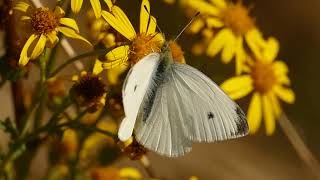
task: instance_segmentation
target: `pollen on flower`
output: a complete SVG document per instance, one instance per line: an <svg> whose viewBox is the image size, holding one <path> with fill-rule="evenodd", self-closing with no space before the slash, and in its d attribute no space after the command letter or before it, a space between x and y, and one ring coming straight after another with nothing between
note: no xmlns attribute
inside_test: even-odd
<svg viewBox="0 0 320 180"><path fill-rule="evenodd" d="M40 34L43 33L47 34L48 33L54 31L57 26L58 28L59 22L59 17L58 17L51 11L47 8L37 8L31 17L31 23L33 30Z"/></svg>
<svg viewBox="0 0 320 180"><path fill-rule="evenodd" d="M169 44L170 50L171 48L172 57L174 60L175 61L181 63L185 63L184 53L181 47L175 42L174 41L170 41Z"/></svg>
<svg viewBox="0 0 320 180"><path fill-rule="evenodd" d="M235 4L231 4L223 11L222 12L222 17L226 26L230 28L235 34L239 35L243 35L253 28L254 28L254 19L249 16L249 12L248 8L243 5L242 2L243 1L239 1Z"/></svg>
<svg viewBox="0 0 320 180"><path fill-rule="evenodd" d="M161 41L157 40L153 35L148 35L144 34L140 33L142 34L137 34L137 35L133 41L130 49L130 61L134 64L135 64L141 59L147 55L154 52L160 52L161 48Z"/></svg>
<svg viewBox="0 0 320 180"><path fill-rule="evenodd" d="M273 86L277 83L277 80L272 64L267 64L257 61L253 67L252 66L251 76L253 80L255 89L259 92L262 93L266 93L271 90Z"/></svg>

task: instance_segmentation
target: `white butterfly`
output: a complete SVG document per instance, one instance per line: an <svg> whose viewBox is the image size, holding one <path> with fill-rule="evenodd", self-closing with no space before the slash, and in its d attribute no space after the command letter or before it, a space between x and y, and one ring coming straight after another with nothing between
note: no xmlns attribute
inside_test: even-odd
<svg viewBox="0 0 320 180"><path fill-rule="evenodd" d="M174 62L172 56L169 46L166 43L160 53L153 53L149 54L132 67L128 74L124 83L122 92L125 117L122 122L119 129L118 136L121 141L127 141L132 135L134 130L136 140L145 147L162 155L173 157L181 156L192 150L192 142L214 142L243 136L248 133L248 127L244 113L235 102L230 99L212 80L196 69L188 65Z"/></svg>

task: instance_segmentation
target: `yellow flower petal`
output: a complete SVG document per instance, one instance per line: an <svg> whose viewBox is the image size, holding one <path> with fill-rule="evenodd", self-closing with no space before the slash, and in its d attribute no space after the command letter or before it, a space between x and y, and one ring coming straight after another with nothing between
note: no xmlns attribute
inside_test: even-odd
<svg viewBox="0 0 320 180"><path fill-rule="evenodd" d="M46 36L43 34L41 34L39 39L36 45L35 46L34 50L33 50L31 55L31 59L35 59L42 54L43 51L46 44Z"/></svg>
<svg viewBox="0 0 320 180"><path fill-rule="evenodd" d="M121 178L132 179L142 179L142 175L141 174L137 169L128 167L126 168L124 168L120 169L120 176Z"/></svg>
<svg viewBox="0 0 320 180"><path fill-rule="evenodd" d="M262 111L261 113L262 108L261 103L261 97L259 93L255 92L252 97L250 104L248 108L248 111L247 116L250 133L252 134L256 133L259 128L261 124L262 116Z"/></svg>
<svg viewBox="0 0 320 180"><path fill-rule="evenodd" d="M200 14L207 14L216 16L219 15L219 9L209 3L202 0L189 0L188 2L187 0L187 5L195 9L200 12L202 13Z"/></svg>
<svg viewBox="0 0 320 180"><path fill-rule="evenodd" d="M220 19L214 17L210 17L206 18L206 23L209 28L220 28L225 25L224 24Z"/></svg>
<svg viewBox="0 0 320 180"><path fill-rule="evenodd" d="M236 59L236 75L240 75L245 69L245 61L247 57L246 58L246 54L243 47L243 39L242 37L238 37L236 41L237 41L236 44L236 53L235 51ZM247 68L247 70L249 69L250 72L250 69L251 68Z"/></svg>
<svg viewBox="0 0 320 180"><path fill-rule="evenodd" d="M159 44L163 44L165 41L163 34L159 33L156 33L153 38L154 43L155 42L159 42Z"/></svg>
<svg viewBox="0 0 320 180"><path fill-rule="evenodd" d="M27 12L27 11L30 6L30 5L24 2L21 2L21 1L17 3L16 6L15 5L13 9L18 10L23 12Z"/></svg>
<svg viewBox="0 0 320 180"><path fill-rule="evenodd" d="M226 8L227 4L225 0L210 0L211 2L221 9L222 9Z"/></svg>
<svg viewBox="0 0 320 180"><path fill-rule="evenodd" d="M99 1L100 0L90 0L90 2L94 12L96 18L100 18L101 16L101 5Z"/></svg>
<svg viewBox="0 0 320 180"><path fill-rule="evenodd" d="M278 53L279 49L279 45L278 41L274 38L269 38L267 42L266 46L264 50L263 55L263 57L265 58L261 59L267 62L272 62L276 57Z"/></svg>
<svg viewBox="0 0 320 180"><path fill-rule="evenodd" d="M124 63L114 68L108 70L107 73L107 77L109 84L114 85L116 85L119 81L119 76L123 73L128 69L129 65L128 63Z"/></svg>
<svg viewBox="0 0 320 180"><path fill-rule="evenodd" d="M83 2L83 0L71 0L71 8L74 13L79 13L80 10L82 6Z"/></svg>
<svg viewBox="0 0 320 180"><path fill-rule="evenodd" d="M250 49L253 53L256 58L260 60L263 59L262 50L266 45L266 41L264 40L260 31L256 29L252 29L254 30L250 30L247 34L246 32L245 38L248 45Z"/></svg>
<svg viewBox="0 0 320 180"><path fill-rule="evenodd" d="M126 31L126 27L120 22L119 21L117 18L110 13L106 11L102 11L101 13L103 18L107 21L107 23L111 26L118 32L129 40L131 40L135 37L129 32L129 34L127 29Z"/></svg>
<svg viewBox="0 0 320 180"><path fill-rule="evenodd" d="M291 89L283 87L279 85L278 85L274 87L274 91L279 98L287 103L292 104L294 103L295 99L295 95L293 91Z"/></svg>
<svg viewBox="0 0 320 180"><path fill-rule="evenodd" d="M126 56L128 56L129 52L129 46L127 45L123 45L125 46L120 46L116 48L115 48L106 54L105 59L106 57L107 61L112 61L116 60L121 59Z"/></svg>
<svg viewBox="0 0 320 180"><path fill-rule="evenodd" d="M64 10L60 7L58 6L56 6L54 10L54 14L59 17L63 17L65 14Z"/></svg>
<svg viewBox="0 0 320 180"><path fill-rule="evenodd" d="M60 18L60 21L59 19L60 24L64 25L73 29L78 33L79 33L79 28L75 20L70 18Z"/></svg>
<svg viewBox="0 0 320 180"><path fill-rule="evenodd" d="M262 98L263 115L264 117L266 129L266 134L270 136L271 135L274 133L275 129L275 118L271 102L267 95L263 95Z"/></svg>
<svg viewBox="0 0 320 180"><path fill-rule="evenodd" d="M282 61L275 61L273 64L273 68L275 72L277 75L282 74L287 74L289 70L286 64Z"/></svg>
<svg viewBox="0 0 320 180"><path fill-rule="evenodd" d="M225 44L223 50L222 49L222 54L221 58L223 63L229 63L234 56L236 51L237 41L236 37L232 34L231 34L227 36L226 36L225 40Z"/></svg>
<svg viewBox="0 0 320 180"><path fill-rule="evenodd" d="M30 59L30 57L28 57L28 50L33 41L39 36L35 34L32 34L28 39L25 44L21 52L19 61L19 65L21 66L25 66L28 62Z"/></svg>
<svg viewBox="0 0 320 180"><path fill-rule="evenodd" d="M292 83L291 82L288 76L284 74L279 74L281 75L277 75L276 74L278 83L288 86Z"/></svg>
<svg viewBox="0 0 320 180"><path fill-rule="evenodd" d="M121 46L114 49L106 54L105 58L106 58L108 62L103 62L102 67L105 69L111 69L118 66L122 64L128 60L129 50L129 46L127 45L125 46Z"/></svg>
<svg viewBox="0 0 320 180"><path fill-rule="evenodd" d="M150 21L147 31L147 35L154 34L156 31L157 22L155 17L151 16L150 19L151 17Z"/></svg>
<svg viewBox="0 0 320 180"><path fill-rule="evenodd" d="M140 33L146 33L148 30L148 26L150 15L150 4L148 0L142 0L141 6L140 9ZM145 8L146 6L146 10Z"/></svg>
<svg viewBox="0 0 320 180"><path fill-rule="evenodd" d="M223 47L226 43L226 41L225 40L230 38L230 36L233 36L232 31L229 29L225 28L219 32L218 33L214 38L209 44L207 50L207 55L212 57L216 55Z"/></svg>
<svg viewBox="0 0 320 180"><path fill-rule="evenodd" d="M239 76L233 77L227 80L220 85L221 88L233 99L239 99L245 96L250 93L253 89L252 80L250 76L251 75L241 75L243 76Z"/></svg>
<svg viewBox="0 0 320 180"><path fill-rule="evenodd" d="M107 5L109 9L110 12L113 5L112 0L104 0L104 1Z"/></svg>
<svg viewBox="0 0 320 180"><path fill-rule="evenodd" d="M131 23L126 15L119 7L115 6L112 7L112 12L117 20L123 24L126 31L128 31L125 33L127 33L130 40L134 38L136 35L136 33Z"/></svg>
<svg viewBox="0 0 320 180"><path fill-rule="evenodd" d="M47 37L50 43L54 46L59 40L58 36L57 35L56 31L53 31L49 33L48 32Z"/></svg>
<svg viewBox="0 0 320 180"><path fill-rule="evenodd" d="M96 74L94 75L100 74L103 70L102 66L102 62L98 59L96 59L95 62L93 69L93 74Z"/></svg>
<svg viewBox="0 0 320 180"><path fill-rule="evenodd" d="M193 33L194 33L194 34L199 32L205 25L204 21L202 19L198 18L194 20L192 24L191 23L188 29L188 32Z"/></svg>
<svg viewBox="0 0 320 180"><path fill-rule="evenodd" d="M269 95L268 93L268 96L272 105L275 116L277 118L280 116L281 112L281 107L279 101L275 95L274 93L270 93Z"/></svg>
<svg viewBox="0 0 320 180"><path fill-rule="evenodd" d="M66 36L72 38L81 40L87 43L91 46L93 45L87 40L83 37L78 34L72 29L65 27L58 27L58 30Z"/></svg>

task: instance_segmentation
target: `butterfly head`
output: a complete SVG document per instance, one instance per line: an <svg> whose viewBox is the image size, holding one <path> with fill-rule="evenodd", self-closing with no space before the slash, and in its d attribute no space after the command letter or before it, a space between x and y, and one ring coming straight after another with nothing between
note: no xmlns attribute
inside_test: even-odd
<svg viewBox="0 0 320 180"><path fill-rule="evenodd" d="M170 46L170 42L169 41L165 41L161 49L161 53L160 53L162 58L160 58L168 62L173 62L172 51Z"/></svg>

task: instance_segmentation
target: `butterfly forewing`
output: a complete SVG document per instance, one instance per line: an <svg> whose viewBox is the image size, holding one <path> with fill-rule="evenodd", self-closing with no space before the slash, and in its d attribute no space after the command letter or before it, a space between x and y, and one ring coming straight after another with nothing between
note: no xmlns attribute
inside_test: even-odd
<svg viewBox="0 0 320 180"><path fill-rule="evenodd" d="M136 137L139 143L156 152L170 157L183 155L191 150L191 145L192 141L201 142L210 142L224 140L239 137L248 133L248 127L243 113L236 103L235 103L211 80L199 71L187 65L174 63L165 71L159 75L156 71L152 78L141 105L135 128Z"/></svg>

